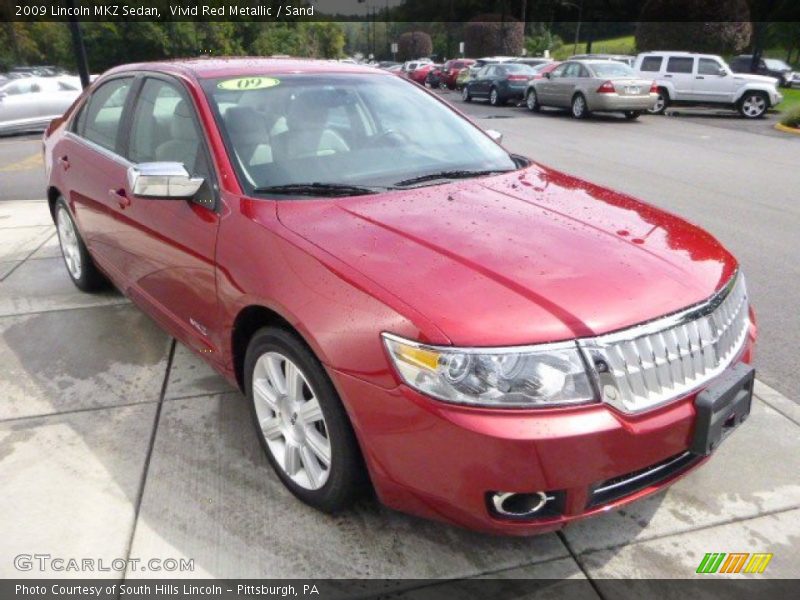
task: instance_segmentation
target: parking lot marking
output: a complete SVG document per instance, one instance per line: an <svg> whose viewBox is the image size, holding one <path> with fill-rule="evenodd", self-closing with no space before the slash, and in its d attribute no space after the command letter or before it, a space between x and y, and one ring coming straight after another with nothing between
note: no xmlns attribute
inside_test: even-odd
<svg viewBox="0 0 800 600"><path fill-rule="evenodd" d="M0 172L10 172L27 171L43 167L43 162L41 153L35 153L19 161L0 167Z"/></svg>

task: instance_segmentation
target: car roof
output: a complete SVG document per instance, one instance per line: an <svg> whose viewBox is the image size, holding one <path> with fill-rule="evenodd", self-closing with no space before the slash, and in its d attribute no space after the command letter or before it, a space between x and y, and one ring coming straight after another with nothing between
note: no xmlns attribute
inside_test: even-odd
<svg viewBox="0 0 800 600"><path fill-rule="evenodd" d="M684 51L649 51L647 52L642 52L637 56L674 56L697 57L710 57L719 58L719 55L711 54L690 52Z"/></svg>
<svg viewBox="0 0 800 600"><path fill-rule="evenodd" d="M129 64L111 69L108 73L120 73L128 71L154 71L187 75L199 79L224 77L297 73L381 73L381 70L356 64L321 60L293 58L235 57L220 57L218 58L200 58L138 63Z"/></svg>

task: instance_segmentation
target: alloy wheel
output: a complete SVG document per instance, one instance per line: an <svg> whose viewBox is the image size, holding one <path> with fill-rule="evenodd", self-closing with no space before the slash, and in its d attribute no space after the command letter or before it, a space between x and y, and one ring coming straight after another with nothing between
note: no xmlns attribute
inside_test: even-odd
<svg viewBox="0 0 800 600"><path fill-rule="evenodd" d="M578 95L573 99L572 108L572 112L573 116L577 118L581 118L584 114L586 106L585 105L585 101L582 95Z"/></svg>
<svg viewBox="0 0 800 600"><path fill-rule="evenodd" d="M763 96L756 94L752 94L743 100L741 110L744 115L749 118L753 118L760 117L767 109L766 101Z"/></svg>
<svg viewBox="0 0 800 600"><path fill-rule="evenodd" d="M535 111L537 107L537 100L535 91L531 90L526 97L526 104L527 108L531 111Z"/></svg>
<svg viewBox="0 0 800 600"><path fill-rule="evenodd" d="M652 108L647 111L654 114L660 114L665 108L666 102L663 93L659 92L657 98L656 102Z"/></svg>
<svg viewBox="0 0 800 600"><path fill-rule="evenodd" d="M269 451L282 471L295 483L304 489L313 490L321 488L326 482L329 476L332 458L331 444L327 425L318 400L307 378L298 365L280 352L270 351L260 356L255 365L252 384L253 400L257 419Z"/></svg>
<svg viewBox="0 0 800 600"><path fill-rule="evenodd" d="M470 98L469 92L467 86L465 85L462 89L462 99L466 101L468 101Z"/></svg>
<svg viewBox="0 0 800 600"><path fill-rule="evenodd" d="M57 229L61 250L68 270L73 279L80 279L82 271L81 254L76 230L70 216L65 208L59 207L57 214Z"/></svg>
<svg viewBox="0 0 800 600"><path fill-rule="evenodd" d="M492 89L490 93L490 101L491 105L496 106L498 103L498 94L496 89Z"/></svg>

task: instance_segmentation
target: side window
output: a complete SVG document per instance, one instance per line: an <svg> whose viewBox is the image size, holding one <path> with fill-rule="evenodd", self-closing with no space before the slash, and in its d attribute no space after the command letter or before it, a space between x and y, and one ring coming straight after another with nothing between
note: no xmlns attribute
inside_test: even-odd
<svg viewBox="0 0 800 600"><path fill-rule="evenodd" d="M211 173L207 160L201 133L194 117L194 109L186 94L175 84L155 78L146 78L134 108L128 153L128 158L132 163L155 162L177 162L183 164L190 175L204 178L207 182L201 189L196 199L200 203L206 205L214 203L208 182Z"/></svg>
<svg viewBox="0 0 800 600"><path fill-rule="evenodd" d="M660 71L663 60L662 56L647 56L643 58L639 71L656 72Z"/></svg>
<svg viewBox="0 0 800 600"><path fill-rule="evenodd" d="M667 67L667 72L672 73L692 73L694 58L688 57L669 57Z"/></svg>
<svg viewBox="0 0 800 600"><path fill-rule="evenodd" d="M551 72L551 78L557 78L565 76L565 72L566 70L569 65L566 64L562 64L557 67Z"/></svg>
<svg viewBox="0 0 800 600"><path fill-rule="evenodd" d="M700 58L698 66L698 74L705 75L718 75L723 66L720 63L712 59Z"/></svg>
<svg viewBox="0 0 800 600"><path fill-rule="evenodd" d="M77 131L79 135L107 149L114 151L116 147L120 122L122 117L122 113L133 79L129 78L122 78L113 80L103 84L94 92L81 112L77 124Z"/></svg>
<svg viewBox="0 0 800 600"><path fill-rule="evenodd" d="M584 66L580 65L579 67L579 71L577 76L582 78L586 78L590 77L590 75L588 71Z"/></svg>

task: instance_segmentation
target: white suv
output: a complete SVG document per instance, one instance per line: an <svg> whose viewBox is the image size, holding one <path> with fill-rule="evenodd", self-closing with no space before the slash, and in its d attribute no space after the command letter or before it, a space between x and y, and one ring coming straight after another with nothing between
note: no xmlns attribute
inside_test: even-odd
<svg viewBox="0 0 800 600"><path fill-rule="evenodd" d="M659 97L651 113L660 115L669 105L700 106L722 106L737 109L745 118L757 118L763 116L768 109L782 101L783 97L777 88L778 80L770 77L748 74L734 73L720 56L682 52L648 52L637 55L633 68L642 77L654 79L659 90Z"/></svg>

